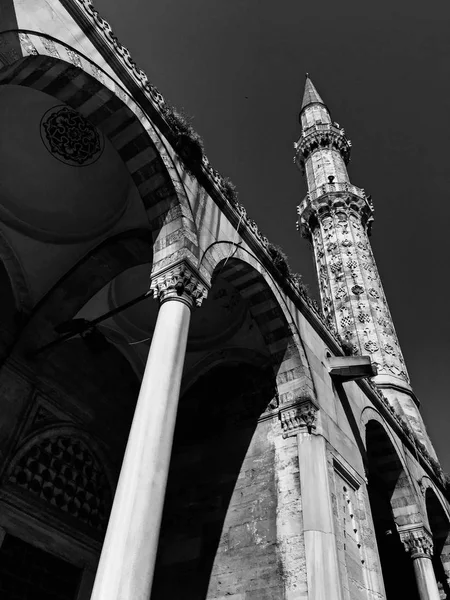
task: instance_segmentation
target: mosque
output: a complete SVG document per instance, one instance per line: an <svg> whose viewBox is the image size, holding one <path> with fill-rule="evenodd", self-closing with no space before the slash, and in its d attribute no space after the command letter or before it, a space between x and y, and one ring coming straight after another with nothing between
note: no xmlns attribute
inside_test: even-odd
<svg viewBox="0 0 450 600"><path fill-rule="evenodd" d="M135 64L90 0L0 0L0 281L0 597L4 600L437 600L450 597L450 508L447 484L421 416L419 399L414 394L369 241L374 208L370 195L350 182L347 166L352 145L308 76L300 109L301 136L295 146L295 160L309 190L298 206L298 233L310 240L319 282L320 306L309 296L300 278L291 272L282 251L264 236L239 202L233 185L210 165L198 136Z"/></svg>

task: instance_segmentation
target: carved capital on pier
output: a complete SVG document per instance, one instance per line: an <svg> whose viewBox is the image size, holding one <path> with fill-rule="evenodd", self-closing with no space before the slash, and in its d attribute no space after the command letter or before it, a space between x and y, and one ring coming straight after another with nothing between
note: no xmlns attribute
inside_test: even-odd
<svg viewBox="0 0 450 600"><path fill-rule="evenodd" d="M155 275L151 279L151 289L153 293L153 297L162 303L169 300L177 300L185 303L191 308L196 307L200 307L208 292L208 286L186 260L174 265Z"/></svg>
<svg viewBox="0 0 450 600"><path fill-rule="evenodd" d="M280 407L279 417L280 419L284 438L289 437L298 433L306 429L311 434L316 428L318 405L310 398L301 398L296 401Z"/></svg>
<svg viewBox="0 0 450 600"><path fill-rule="evenodd" d="M423 525L418 526L402 530L399 530L400 538L404 546L405 551L409 553L412 559L424 557L432 558L433 554L433 540L432 535Z"/></svg>

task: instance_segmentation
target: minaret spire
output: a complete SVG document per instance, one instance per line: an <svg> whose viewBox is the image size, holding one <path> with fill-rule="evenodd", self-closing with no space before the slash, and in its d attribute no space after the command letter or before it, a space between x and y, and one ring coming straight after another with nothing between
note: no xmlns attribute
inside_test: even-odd
<svg viewBox="0 0 450 600"><path fill-rule="evenodd" d="M313 104L320 104L325 105L313 83L309 76L309 73L306 73L306 79L304 92L302 104L301 108L302 112L306 106Z"/></svg>
<svg viewBox="0 0 450 600"><path fill-rule="evenodd" d="M351 144L342 128L331 120L330 112L307 75L300 115L302 129L299 141L295 144L296 152L295 160L307 180L307 195L298 207L300 232L312 242L320 292L322 308L325 318L341 339L351 346L356 354L370 355L378 371L374 381L383 391L394 407L400 406L421 438L429 444L410 384L407 371L369 241L370 228L373 220L373 207L370 196L362 189L351 184L347 173Z"/></svg>

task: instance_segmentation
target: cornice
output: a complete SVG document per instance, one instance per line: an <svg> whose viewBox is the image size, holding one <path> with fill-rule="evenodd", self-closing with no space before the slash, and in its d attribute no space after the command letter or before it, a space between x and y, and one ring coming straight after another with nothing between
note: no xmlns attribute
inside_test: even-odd
<svg viewBox="0 0 450 600"><path fill-rule="evenodd" d="M302 131L301 138L293 145L296 151L295 160L300 166L303 171L304 163L310 155L317 151L325 148L338 150L341 154L346 164L349 163L352 144L346 137L344 129L336 127L333 123L324 123L320 124L316 124Z"/></svg>

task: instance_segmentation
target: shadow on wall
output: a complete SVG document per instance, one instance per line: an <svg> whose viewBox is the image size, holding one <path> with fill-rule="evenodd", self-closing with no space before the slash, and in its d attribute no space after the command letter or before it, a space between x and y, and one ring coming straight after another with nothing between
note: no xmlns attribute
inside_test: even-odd
<svg viewBox="0 0 450 600"><path fill-rule="evenodd" d="M267 441L267 433L271 425L270 421L257 422L274 395L275 385L273 373L252 365L218 365L202 377L187 391L180 403L162 525L152 599L182 598L195 600L238 592L239 581L247 590L281 583L277 568L277 557L275 551L275 511L276 505L273 446ZM259 568L259 577L252 573L252 568Z"/></svg>
<svg viewBox="0 0 450 600"><path fill-rule="evenodd" d="M389 438L381 425L375 421L368 421L366 429L366 437L368 464L368 491L381 565L387 600L396 600L401 597L410 600L419 600L417 588L411 558L405 550L402 543L394 520L393 507L396 503L395 497L401 491L403 498L407 499L407 490L404 482L405 476L402 465Z"/></svg>

